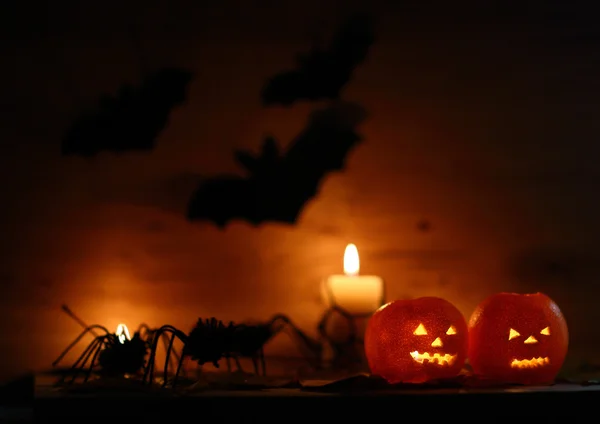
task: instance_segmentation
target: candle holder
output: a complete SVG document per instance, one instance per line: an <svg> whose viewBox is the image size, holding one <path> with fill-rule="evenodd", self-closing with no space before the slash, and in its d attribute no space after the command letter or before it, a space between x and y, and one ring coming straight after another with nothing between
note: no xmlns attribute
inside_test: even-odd
<svg viewBox="0 0 600 424"><path fill-rule="evenodd" d="M364 339L360 330L358 323L362 321L366 322L371 317L375 310L367 312L351 312L338 303L335 294L330 285L324 284L324 294L327 302L330 306L323 315L318 325L318 332L322 339L328 344L332 351L332 357L330 363L331 368L336 370L343 369L353 369L357 368L361 369L365 367L366 363L364 355ZM337 318L341 318L347 327L346 333L341 337L339 332L331 329L331 322ZM385 304L385 284L382 284L381 294L377 306L380 307Z"/></svg>

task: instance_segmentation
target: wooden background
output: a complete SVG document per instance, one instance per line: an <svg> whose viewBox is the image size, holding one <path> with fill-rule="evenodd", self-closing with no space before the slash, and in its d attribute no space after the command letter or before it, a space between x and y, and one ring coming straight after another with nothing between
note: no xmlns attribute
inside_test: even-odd
<svg viewBox="0 0 600 424"><path fill-rule="evenodd" d="M344 247L349 241L358 245L363 272L384 276L390 299L431 295L447 297L467 316L482 298L497 291L544 291L557 301L569 320L573 355L593 362L600 352L598 293L598 182L598 57L596 45L572 42L590 28L580 22L565 24L522 9L522 16L500 18L489 10L460 15L416 6L369 4L379 17L379 40L345 92L345 99L365 105L371 116L360 129L366 140L350 155L346 171L327 178L318 197L307 206L298 226L268 225L257 228L238 222L221 231L204 224L188 224L182 215L190 193L202 175L239 171L231 154L234 148L259 149L263 135L274 134L284 145L301 130L313 105L261 109L258 94L267 76L293 65L294 57L336 24L349 2L267 2L271 11L262 13L241 0L201 4L145 2L146 10L131 3L49 7L38 18L30 16L24 5L4 10L3 62L0 173L3 185L0 258L2 377L47 366L81 329L59 309L63 301L87 321L108 326L171 323L187 331L198 317L216 316L225 320L264 319L282 311L311 334L323 310L318 284L325 275L341 272ZM82 108L93 106L98 97L163 65L191 67L196 72L188 104L176 110L154 153L103 155L90 160L60 157L60 138ZM266 348L270 355L296 355L294 347L283 337ZM431 224L429 232L418 229L423 220Z"/></svg>

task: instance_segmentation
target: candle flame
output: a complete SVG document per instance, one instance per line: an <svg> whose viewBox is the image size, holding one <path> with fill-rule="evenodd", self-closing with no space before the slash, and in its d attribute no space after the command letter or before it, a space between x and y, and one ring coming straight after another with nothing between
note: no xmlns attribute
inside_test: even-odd
<svg viewBox="0 0 600 424"><path fill-rule="evenodd" d="M130 334L127 326L126 325L121 323L122 324L118 324L115 334L121 344L124 344L126 340L131 340Z"/></svg>
<svg viewBox="0 0 600 424"><path fill-rule="evenodd" d="M344 273L348 276L354 276L359 274L360 267L360 263L359 256L357 248L354 244L350 243L346 247L344 255Z"/></svg>

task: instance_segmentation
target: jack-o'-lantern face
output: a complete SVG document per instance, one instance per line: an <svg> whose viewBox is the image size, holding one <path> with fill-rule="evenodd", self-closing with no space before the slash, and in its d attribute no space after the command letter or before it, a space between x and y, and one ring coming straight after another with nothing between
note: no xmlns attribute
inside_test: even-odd
<svg viewBox="0 0 600 424"><path fill-rule="evenodd" d="M528 295L501 293L490 297L479 305L470 319L469 350L469 358L474 371L478 375L498 381L527 384L541 384L553 382L565 359L568 347L568 332L565 320L557 305L549 298L541 293Z"/></svg>
<svg viewBox="0 0 600 424"><path fill-rule="evenodd" d="M420 364L443 366L450 366L456 361L457 355L456 353L446 353L443 348L444 344L441 337L430 336L422 322L420 323L412 334L420 338L423 337L424 343L420 341L416 342L414 346L423 346L422 351L416 350L409 352L414 361ZM445 333L447 337L456 335L456 329L454 325L450 325ZM428 341L434 338L432 342ZM429 343L429 347L425 346Z"/></svg>
<svg viewBox="0 0 600 424"><path fill-rule="evenodd" d="M508 340L516 340L512 343L522 343L526 345L535 345L539 343L543 343L542 336L551 336L549 325L540 331L537 337L532 334L525 338L516 330L512 328L509 329ZM550 358L547 356L536 356L538 357L524 358L513 358L510 362L511 368L515 368L522 369L540 367L550 364ZM535 354L535 351L531 352Z"/></svg>
<svg viewBox="0 0 600 424"><path fill-rule="evenodd" d="M458 375L464 364L466 358L468 337L466 321L460 312L451 304L442 298L426 297L412 300L397 300L381 307L369 320L365 337L365 352L372 374L381 376L391 383L405 382L418 383L436 379L449 378Z"/></svg>

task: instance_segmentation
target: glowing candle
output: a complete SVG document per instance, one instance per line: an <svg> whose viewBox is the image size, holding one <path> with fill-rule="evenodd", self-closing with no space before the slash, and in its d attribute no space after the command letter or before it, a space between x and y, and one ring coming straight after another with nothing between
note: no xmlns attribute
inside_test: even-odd
<svg viewBox="0 0 600 424"><path fill-rule="evenodd" d="M377 276L359 276L360 266L358 251L354 244L348 244L344 254L344 275L334 275L330 276L325 280L323 285L325 298L329 306L336 306L353 315L370 315L384 303L384 283L381 277Z"/></svg>
<svg viewBox="0 0 600 424"><path fill-rule="evenodd" d="M120 343L123 344L127 341L131 340L130 334L127 326L126 325L121 323L117 327L115 334L117 337Z"/></svg>

